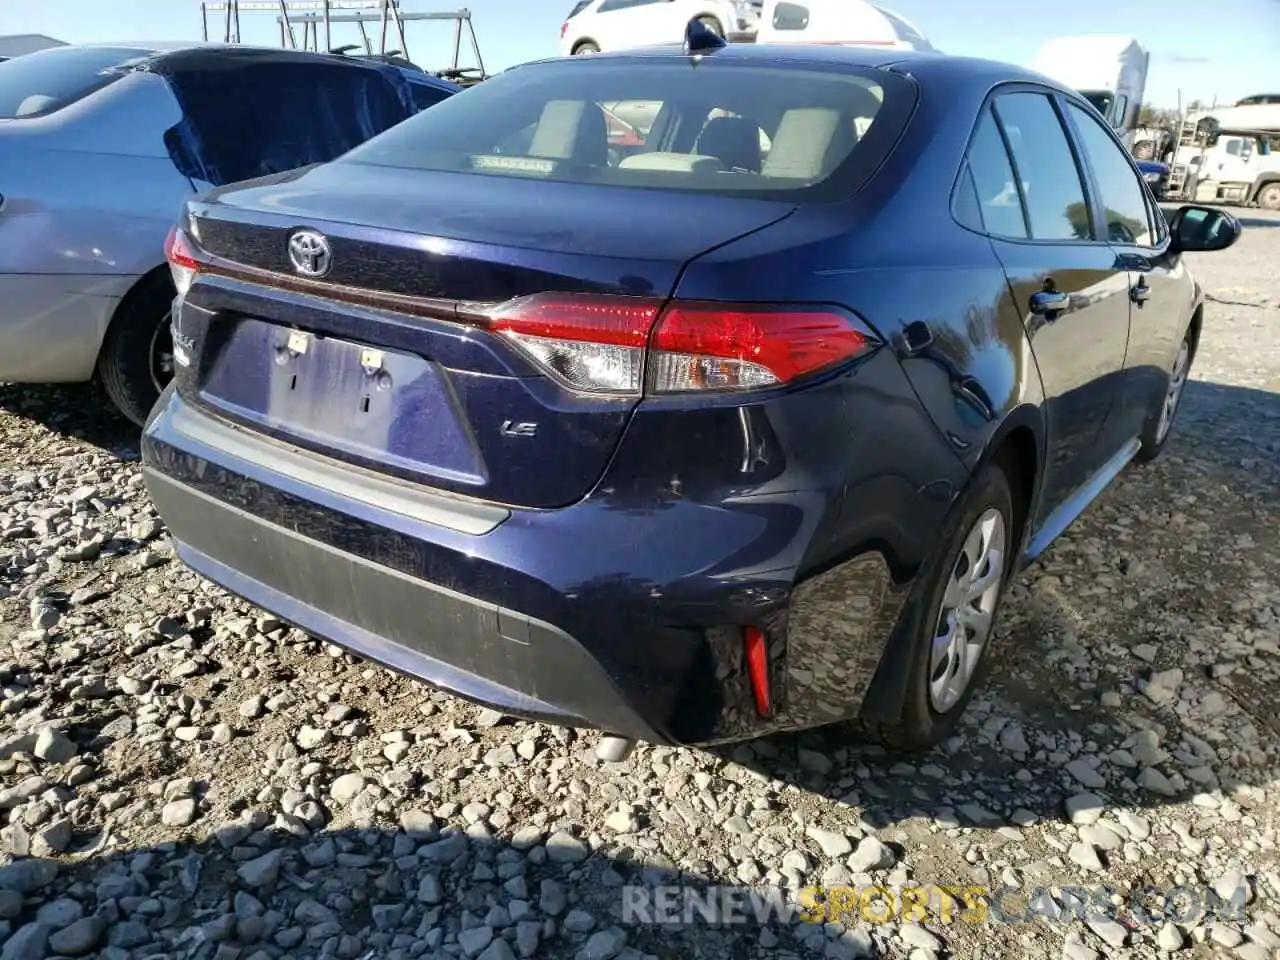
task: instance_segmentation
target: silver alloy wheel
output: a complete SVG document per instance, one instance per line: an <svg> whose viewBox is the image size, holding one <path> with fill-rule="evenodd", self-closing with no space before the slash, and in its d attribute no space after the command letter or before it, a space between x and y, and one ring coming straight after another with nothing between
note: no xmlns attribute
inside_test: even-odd
<svg viewBox="0 0 1280 960"><path fill-rule="evenodd" d="M1003 515L996 508L988 508L978 519L968 533L951 569L933 636L930 661L929 690L932 707L938 713L946 713L962 698L970 683L992 630L995 610L1003 584L1006 546L1006 527Z"/></svg>
<svg viewBox="0 0 1280 960"><path fill-rule="evenodd" d="M1190 345L1184 339L1170 376L1169 384L1162 408L1156 436L1157 444L1162 443L1170 430L1187 380L1190 360Z"/></svg>
<svg viewBox="0 0 1280 960"><path fill-rule="evenodd" d="M174 360L171 323L171 311L164 316L152 335L149 353L149 368L153 384L158 392L162 392L172 378L174 371Z"/></svg>

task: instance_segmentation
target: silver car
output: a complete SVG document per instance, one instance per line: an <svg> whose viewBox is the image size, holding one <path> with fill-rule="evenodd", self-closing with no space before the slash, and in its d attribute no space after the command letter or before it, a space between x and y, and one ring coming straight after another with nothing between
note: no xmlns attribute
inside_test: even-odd
<svg viewBox="0 0 1280 960"><path fill-rule="evenodd" d="M66 46L0 62L0 383L99 382L124 415L141 424L171 376L173 347L167 318L175 292L164 255L165 240L185 197L214 187L327 161L460 88L420 71L335 55L231 45L119 45Z"/></svg>

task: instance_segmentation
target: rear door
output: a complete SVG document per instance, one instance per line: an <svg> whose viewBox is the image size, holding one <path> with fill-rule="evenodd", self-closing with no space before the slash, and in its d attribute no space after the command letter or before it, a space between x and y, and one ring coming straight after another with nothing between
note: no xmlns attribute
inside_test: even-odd
<svg viewBox="0 0 1280 960"><path fill-rule="evenodd" d="M1095 210L1108 242L1127 271L1130 288L1130 332L1124 380L1106 429L1105 448L1115 448L1139 434L1156 398L1164 393L1163 373L1168 370L1189 321L1188 306L1192 301L1192 281L1180 258L1171 253L1168 226L1130 159L1109 131L1088 110L1065 100L1066 112L1092 177L1096 199Z"/></svg>
<svg viewBox="0 0 1280 960"><path fill-rule="evenodd" d="M1128 273L1106 241L1097 238L1083 177L1054 99L1042 88L1020 87L998 94L983 112L970 149L970 166L995 252L1003 264L1014 299L1023 317L1045 388L1049 450L1042 510L1049 511L1062 503L1115 452L1100 444L1124 365L1129 325Z"/></svg>

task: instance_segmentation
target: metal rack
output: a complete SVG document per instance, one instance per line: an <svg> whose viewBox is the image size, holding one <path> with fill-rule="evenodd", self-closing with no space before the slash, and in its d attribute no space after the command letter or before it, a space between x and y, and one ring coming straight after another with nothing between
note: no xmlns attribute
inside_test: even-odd
<svg viewBox="0 0 1280 960"><path fill-rule="evenodd" d="M400 0L201 0L202 36L207 43L210 39L211 14L223 14L213 18L214 28L222 20L222 43L241 43L240 13L274 13L280 32L280 46L299 50L339 52L333 45L333 26L354 24L358 29L361 43L342 47L342 52L363 48L365 56L382 58L397 57L409 60L409 55L405 24L411 22L453 22L452 64L440 73L454 76L478 73L480 79L486 75L469 9L441 12L403 11ZM464 35L475 63L475 68L461 68ZM398 44L393 50L388 43Z"/></svg>

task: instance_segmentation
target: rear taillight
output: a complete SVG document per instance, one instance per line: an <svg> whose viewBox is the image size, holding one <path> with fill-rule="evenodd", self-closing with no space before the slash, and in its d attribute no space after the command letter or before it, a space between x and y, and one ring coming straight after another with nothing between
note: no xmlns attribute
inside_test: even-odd
<svg viewBox="0 0 1280 960"><path fill-rule="evenodd" d="M169 233L165 246L165 257L170 267L172 278L179 295L183 295L188 291L196 276L200 267L200 262L196 257L194 248L184 230L176 226Z"/></svg>
<svg viewBox="0 0 1280 960"><path fill-rule="evenodd" d="M655 299L564 294L539 294L507 302L487 312L488 328L505 335L550 374L574 391L635 397L645 392L660 394L748 390L788 384L851 359L869 350L875 342L842 312L829 308L725 304L714 302L673 301L665 306Z"/></svg>
<svg viewBox="0 0 1280 960"><path fill-rule="evenodd" d="M569 23L567 21L563 22L561 27L560 34L561 40L565 37Z"/></svg>
<svg viewBox="0 0 1280 960"><path fill-rule="evenodd" d="M534 295L505 303L491 313L489 327L504 334L565 385L579 391L604 394L637 395L642 389L646 343L661 306L660 301L639 298L562 295Z"/></svg>

